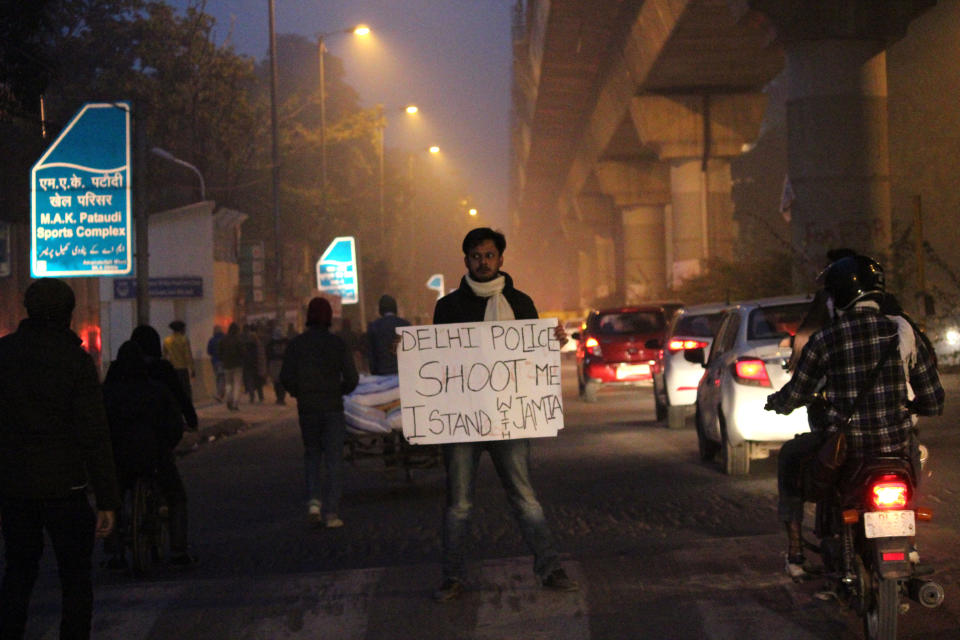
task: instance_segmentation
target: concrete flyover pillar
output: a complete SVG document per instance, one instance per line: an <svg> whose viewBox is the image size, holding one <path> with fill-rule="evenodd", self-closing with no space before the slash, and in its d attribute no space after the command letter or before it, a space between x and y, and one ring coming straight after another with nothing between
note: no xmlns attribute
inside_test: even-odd
<svg viewBox="0 0 960 640"><path fill-rule="evenodd" d="M717 258L731 260L737 232L732 195L732 185L729 158L741 153L744 145L756 139L766 106L766 96L758 93L736 94L668 95L646 95L635 97L631 104L631 116L641 142L656 150L659 158L670 165L670 218L667 224L668 286L674 288L686 279L700 274L708 261Z"/></svg>
<svg viewBox="0 0 960 640"><path fill-rule="evenodd" d="M793 41L786 47L788 88L787 118L788 132L788 173L795 196L792 208L791 233L793 246L804 257L805 267L797 276L803 281L823 266L826 250L831 247L848 246L879 257L887 251L891 241L890 185L885 52L877 41Z"/></svg>
<svg viewBox="0 0 960 640"><path fill-rule="evenodd" d="M579 307L604 306L618 303L623 298L621 286L622 280L622 245L614 240L621 235L620 221L611 198L599 192L587 192L571 198L571 205L576 214L578 225L578 279L580 283Z"/></svg>
<svg viewBox="0 0 960 640"><path fill-rule="evenodd" d="M826 249L844 245L885 259L891 243L890 181L885 47L904 35L911 20L935 3L930 0L836 0L827 4L818 0L748 0L748 9L766 18L786 51L788 151L788 174L795 197L792 207L791 231L793 247L799 257L793 274L798 285L808 285L812 276L824 265Z"/></svg>
<svg viewBox="0 0 960 640"><path fill-rule="evenodd" d="M623 287L625 303L632 304L665 297L667 290L666 268L667 262L667 250L664 206L670 201L669 166L656 160L636 161L604 161L597 164L594 170L600 190L611 197L620 214L621 232L619 244L623 247Z"/></svg>

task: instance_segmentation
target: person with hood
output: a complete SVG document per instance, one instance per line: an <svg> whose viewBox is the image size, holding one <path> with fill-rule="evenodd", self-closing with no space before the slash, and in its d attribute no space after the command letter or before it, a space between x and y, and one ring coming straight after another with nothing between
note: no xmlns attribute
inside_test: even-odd
<svg viewBox="0 0 960 640"><path fill-rule="evenodd" d="M173 452L183 435L183 418L176 400L166 386L148 376L147 365L143 352L139 345L131 340L121 344L116 360L110 366L103 385L104 398L119 483L124 491L132 489L137 478L155 473L169 510L171 564L180 565L192 564L193 558L187 553L187 496L176 465ZM123 543L115 538L108 547L113 556L108 562L109 568L125 568Z"/></svg>
<svg viewBox="0 0 960 640"><path fill-rule="evenodd" d="M344 526L338 514L343 488L343 450L346 434L342 396L355 390L359 379L353 357L343 340L330 332L332 309L327 300L316 296L308 305L306 331L293 339L285 351L279 379L286 390L297 399L298 415L304 449L308 518L310 522L331 528ZM322 458L324 471L321 490L320 471Z"/></svg>
<svg viewBox="0 0 960 640"><path fill-rule="evenodd" d="M148 377L161 383L174 395L189 430L196 431L198 427L198 418L191 399L187 394L182 385L179 377L171 363L162 357L160 335L151 325L140 325L133 330L130 339L140 347L144 355L147 367Z"/></svg>
<svg viewBox="0 0 960 640"><path fill-rule="evenodd" d="M76 298L70 287L59 279L45 278L34 281L25 291L24 302L28 315L15 332L0 339L0 520L4 541L5 563L0 595L0 638L23 638L30 600L44 546L44 533L48 534L57 560L62 594L60 638L89 639L93 606L92 560L95 538L105 538L113 529L120 501L100 381L92 358L82 349L80 338L69 329ZM92 489L97 511L91 509L86 489Z"/></svg>

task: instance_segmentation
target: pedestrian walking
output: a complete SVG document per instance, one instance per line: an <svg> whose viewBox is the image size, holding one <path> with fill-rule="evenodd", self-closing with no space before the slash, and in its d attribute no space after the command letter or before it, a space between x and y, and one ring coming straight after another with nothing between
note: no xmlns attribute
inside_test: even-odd
<svg viewBox="0 0 960 640"><path fill-rule="evenodd" d="M226 333L219 345L219 354L224 369L225 387L225 401L229 410L236 412L239 408L239 401L242 391L243 380L244 344L241 338L239 327L236 322L231 322Z"/></svg>
<svg viewBox="0 0 960 640"><path fill-rule="evenodd" d="M170 540L170 564L177 566L192 564L194 560L187 550L187 495L176 465L173 451L183 436L184 419L176 400L170 390L160 382L149 378L145 356L139 345L131 340L121 344L116 360L110 366L103 385L104 398L118 479L122 491L131 490L137 478L155 474L168 508ZM112 555L106 564L110 569L126 568L124 545L116 531L104 548ZM119 522L119 529L130 524Z"/></svg>
<svg viewBox="0 0 960 640"><path fill-rule="evenodd" d="M246 324L240 337L243 345L243 376L244 388L252 404L256 401L263 402L263 387L266 370L266 358L263 344L252 325Z"/></svg>
<svg viewBox="0 0 960 640"><path fill-rule="evenodd" d="M343 522L339 516L339 505L343 490L343 450L346 434L342 396L351 393L358 385L358 376L352 355L343 340L330 332L332 312L329 302L318 296L310 301L307 311L307 330L291 341L284 355L280 376L284 388L297 400L298 414L304 450L308 518L310 522L332 528L342 526ZM321 460L324 468L322 484L320 480Z"/></svg>
<svg viewBox="0 0 960 640"><path fill-rule="evenodd" d="M563 591L578 590L578 584L568 577L560 563L542 507L536 497L529 474L530 439L509 439L498 441L453 443L441 445L446 473L446 506L443 524L443 582L433 596L436 601L446 601L458 598L464 589L465 571L463 548L472 509L476 475L481 455L485 451L489 454L525 540L534 555L534 571L543 587ZM433 320L435 324L539 318L532 298L514 287L512 277L501 270L506 242L503 234L489 228L475 228L467 234L462 244L467 273L462 279L458 289L437 301ZM559 322L554 334L561 344L567 340L565 332Z"/></svg>
<svg viewBox="0 0 960 640"><path fill-rule="evenodd" d="M369 324L365 337L365 344L370 373L374 375L396 375L398 370L395 344L397 339L396 328L402 326L411 326L409 321L397 315L398 311L397 301L391 296L384 293L379 300L378 307L380 317Z"/></svg>
<svg viewBox="0 0 960 640"><path fill-rule="evenodd" d="M272 337L266 345L268 374L273 384L276 399L275 402L279 405L285 405L286 392L280 380L280 371L282 366L283 356L289 343L289 339L285 336L279 327L275 327L272 333Z"/></svg>
<svg viewBox="0 0 960 640"><path fill-rule="evenodd" d="M213 334L207 344L207 353L210 358L215 377L215 392L214 397L217 402L223 402L225 394L225 377L223 364L220 355L220 343L224 336L223 328L216 324L213 329Z"/></svg>
<svg viewBox="0 0 960 640"><path fill-rule="evenodd" d="M93 604L91 569L95 537L104 538L112 531L120 501L102 393L96 368L90 356L81 347L81 339L69 329L76 298L68 285L58 279L44 278L30 284L23 299L28 314L15 332L0 339L0 525L4 537L5 566L0 595L0 639L18 639L24 637L30 599L44 545L44 534L48 534L56 557L62 591L60 639L89 639ZM96 507L95 513L87 498L87 488L93 491Z"/></svg>
<svg viewBox="0 0 960 640"><path fill-rule="evenodd" d="M194 431L198 430L198 418L192 400L182 385L182 377L178 375L172 364L162 356L160 335L151 325L140 325L133 330L130 339L138 344L143 352L149 377L163 384L174 396L185 420L188 429Z"/></svg>
<svg viewBox="0 0 960 640"><path fill-rule="evenodd" d="M164 338L162 354L172 365L188 398L192 401L192 394L191 379L195 374L195 369L190 342L185 333L186 324L180 320L174 320L168 326L174 333Z"/></svg>

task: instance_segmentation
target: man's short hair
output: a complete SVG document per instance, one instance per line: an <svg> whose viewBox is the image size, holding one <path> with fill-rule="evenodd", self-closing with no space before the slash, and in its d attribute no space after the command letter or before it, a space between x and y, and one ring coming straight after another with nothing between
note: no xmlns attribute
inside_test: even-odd
<svg viewBox="0 0 960 640"><path fill-rule="evenodd" d="M488 240L492 240L500 253L502 254L506 247L506 242L504 234L500 232L487 227L476 228L468 232L463 241L462 248L464 255L468 255L471 249Z"/></svg>

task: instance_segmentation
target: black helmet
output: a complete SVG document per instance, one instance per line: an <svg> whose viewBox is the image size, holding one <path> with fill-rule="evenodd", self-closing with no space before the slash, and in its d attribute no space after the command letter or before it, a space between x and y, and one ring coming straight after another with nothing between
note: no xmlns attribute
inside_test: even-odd
<svg viewBox="0 0 960 640"><path fill-rule="evenodd" d="M824 279L824 287L833 299L836 308L843 310L864 299L872 299L879 301L885 291L885 280L882 266L877 261L867 256L858 255L843 258L834 262L827 268Z"/></svg>

